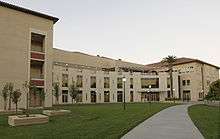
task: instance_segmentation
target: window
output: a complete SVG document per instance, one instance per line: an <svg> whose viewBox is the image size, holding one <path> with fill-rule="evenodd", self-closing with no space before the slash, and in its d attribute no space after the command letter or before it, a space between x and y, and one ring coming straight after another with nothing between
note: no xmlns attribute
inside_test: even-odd
<svg viewBox="0 0 220 139"><path fill-rule="evenodd" d="M167 98L171 98L171 91L167 91Z"/></svg>
<svg viewBox="0 0 220 139"><path fill-rule="evenodd" d="M83 76L81 75L77 75L76 86L80 88L84 87L83 86Z"/></svg>
<svg viewBox="0 0 220 139"><path fill-rule="evenodd" d="M152 88L159 88L159 78L141 78L141 88L149 88L150 85L151 87Z"/></svg>
<svg viewBox="0 0 220 139"><path fill-rule="evenodd" d="M104 77L104 88L110 88L110 78L108 77Z"/></svg>
<svg viewBox="0 0 220 139"><path fill-rule="evenodd" d="M96 103L96 92L95 91L91 91L91 101L92 103Z"/></svg>
<svg viewBox="0 0 220 139"><path fill-rule="evenodd" d="M82 102L82 91L80 90L77 95L77 102Z"/></svg>
<svg viewBox="0 0 220 139"><path fill-rule="evenodd" d="M92 88L96 88L96 77L95 76L91 76L90 79L90 87Z"/></svg>
<svg viewBox="0 0 220 139"><path fill-rule="evenodd" d="M133 101L134 94L133 91L130 91L130 102L134 102Z"/></svg>
<svg viewBox="0 0 220 139"><path fill-rule="evenodd" d="M67 103L68 101L68 90L62 90L62 101L63 103Z"/></svg>
<svg viewBox="0 0 220 139"><path fill-rule="evenodd" d="M68 74L62 74L62 87L68 87Z"/></svg>
<svg viewBox="0 0 220 139"><path fill-rule="evenodd" d="M187 84L189 87L190 84L190 80L187 80Z"/></svg>
<svg viewBox="0 0 220 139"><path fill-rule="evenodd" d="M122 78L117 78L117 88L119 89L123 88L123 85Z"/></svg>
<svg viewBox="0 0 220 139"><path fill-rule="evenodd" d="M183 86L187 85L186 84L186 80L183 80L182 83Z"/></svg>
<svg viewBox="0 0 220 139"><path fill-rule="evenodd" d="M167 78L167 88L170 88L171 86L171 82L170 78Z"/></svg>
<svg viewBox="0 0 220 139"><path fill-rule="evenodd" d="M34 33L31 33L31 51L42 52L44 52L44 44L45 36L43 35L38 34Z"/></svg>
<svg viewBox="0 0 220 139"><path fill-rule="evenodd" d="M110 102L110 95L109 91L104 91L104 102Z"/></svg>
<svg viewBox="0 0 220 139"><path fill-rule="evenodd" d="M117 102L122 102L123 98L123 92L121 91L117 91Z"/></svg>
<svg viewBox="0 0 220 139"><path fill-rule="evenodd" d="M133 78L130 78L130 88L133 89Z"/></svg>

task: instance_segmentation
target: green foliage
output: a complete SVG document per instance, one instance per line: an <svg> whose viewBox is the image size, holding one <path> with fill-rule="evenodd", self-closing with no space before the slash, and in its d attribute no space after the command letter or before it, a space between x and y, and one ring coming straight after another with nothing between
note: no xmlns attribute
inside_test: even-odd
<svg viewBox="0 0 220 139"><path fill-rule="evenodd" d="M12 101L13 103L17 104L20 100L19 99L21 96L21 91L20 90L16 90L12 92L12 97L11 95Z"/></svg>
<svg viewBox="0 0 220 139"><path fill-rule="evenodd" d="M76 100L78 99L76 99L79 92L79 90L74 81L72 81L72 83L69 87L69 92L72 99L72 103L73 103L73 99Z"/></svg>
<svg viewBox="0 0 220 139"><path fill-rule="evenodd" d="M171 66L173 66L173 64L176 60L176 56L169 55L163 59L162 62L164 62Z"/></svg>
<svg viewBox="0 0 220 139"><path fill-rule="evenodd" d="M59 97L61 94L60 93L60 89L59 82L55 82L54 84L53 82L53 89L54 87L53 95L55 96L57 104L59 103Z"/></svg>
<svg viewBox="0 0 220 139"><path fill-rule="evenodd" d="M40 99L43 101L44 101L46 96L46 91L45 93L44 89L43 89L38 92L39 94Z"/></svg>
<svg viewBox="0 0 220 139"><path fill-rule="evenodd" d="M4 101L6 101L8 97L9 93L9 84L7 82L4 86L2 91L1 92L1 96L3 97Z"/></svg>
<svg viewBox="0 0 220 139"><path fill-rule="evenodd" d="M212 83L211 83L208 94L206 95L205 99L210 100L220 100L220 80L218 80L216 81Z"/></svg>

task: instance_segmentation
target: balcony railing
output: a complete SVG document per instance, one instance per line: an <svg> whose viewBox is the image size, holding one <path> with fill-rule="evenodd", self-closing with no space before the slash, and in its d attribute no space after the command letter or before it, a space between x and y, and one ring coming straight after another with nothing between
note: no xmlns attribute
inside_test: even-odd
<svg viewBox="0 0 220 139"><path fill-rule="evenodd" d="M31 84L32 83L37 86L44 86L44 80L42 79L36 79L32 78L31 80Z"/></svg>
<svg viewBox="0 0 220 139"><path fill-rule="evenodd" d="M45 58L45 54L44 53L34 52L32 50L31 54L31 58L34 59L44 60Z"/></svg>
<svg viewBox="0 0 220 139"><path fill-rule="evenodd" d="M38 74L40 75L32 75L30 76L32 80L33 79L44 79L44 75L42 74Z"/></svg>

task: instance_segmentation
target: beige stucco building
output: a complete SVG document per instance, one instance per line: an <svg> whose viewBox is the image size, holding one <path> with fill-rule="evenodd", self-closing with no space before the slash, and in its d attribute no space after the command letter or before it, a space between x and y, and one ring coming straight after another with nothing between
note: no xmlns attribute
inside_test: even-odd
<svg viewBox="0 0 220 139"><path fill-rule="evenodd" d="M53 83L59 83L60 91L59 104L64 104L73 103L68 90L73 81L75 82L80 91L77 98L77 103L114 103L123 101L124 93L124 84L125 86L125 102L163 101L172 97L178 98L182 100L188 98L193 101L197 101L203 98L208 91L209 84L219 78L219 67L207 63L199 60L184 58L178 59L174 65L173 79L174 85L174 96L170 95L169 80L169 75L165 64L161 63L146 65L137 64L123 61L121 59L117 60L104 57L98 55L94 56L78 52L73 52L65 51L53 48L53 26L58 20L58 18L50 16L30 10L19 7L2 2L0 2L0 68L0 91L6 82L11 82L15 84L14 88L19 89L24 93L23 85L25 81L29 81L35 84L39 90L44 90L46 93L45 103L43 105L38 96L30 94L31 97L29 106L34 107L38 107L42 106L49 107L57 103L53 95ZM19 103L20 108L26 108L26 94L22 93L21 100ZM0 96L0 109L3 109L3 98ZM123 77L127 78L125 84L122 80Z"/></svg>

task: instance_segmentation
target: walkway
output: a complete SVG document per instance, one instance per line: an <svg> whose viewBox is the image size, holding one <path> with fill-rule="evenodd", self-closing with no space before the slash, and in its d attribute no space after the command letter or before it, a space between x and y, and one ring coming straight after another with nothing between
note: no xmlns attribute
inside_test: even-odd
<svg viewBox="0 0 220 139"><path fill-rule="evenodd" d="M191 120L188 114L187 109L190 105L189 104L185 104L183 105L179 105L171 107L168 108L156 114L139 125L122 137L122 139L204 139L204 138L197 128L195 126Z"/></svg>

